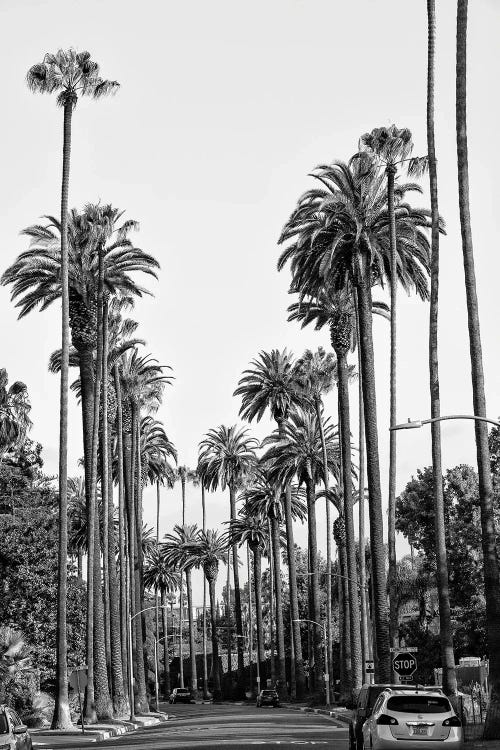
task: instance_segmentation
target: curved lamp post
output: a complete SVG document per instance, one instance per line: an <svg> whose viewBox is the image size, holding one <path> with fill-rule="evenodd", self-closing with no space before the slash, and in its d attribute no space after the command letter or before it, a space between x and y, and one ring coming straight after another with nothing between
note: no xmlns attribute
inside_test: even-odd
<svg viewBox="0 0 500 750"><path fill-rule="evenodd" d="M134 694L133 655L132 630L132 621L138 616L147 611L154 610L156 611L157 606L149 606L132 615L129 615L128 642L129 642L129 657L130 667L128 671L129 675L129 689L130 711L130 721L135 721L135 698ZM155 674L156 696L156 708L158 712L158 679L157 656L157 642L155 637ZM167 608L168 605L160 605L160 608Z"/></svg>
<svg viewBox="0 0 500 750"><path fill-rule="evenodd" d="M314 620L303 618L292 620L295 622L308 622L316 625L322 629L324 650L324 662L325 668L324 675L326 695L326 704L329 708L330 704L330 696L329 675L327 671L328 667L327 642L326 625L323 623L319 623Z"/></svg>
<svg viewBox="0 0 500 750"><path fill-rule="evenodd" d="M411 420L409 417L407 422L389 427L389 431L420 428L424 425L430 424L439 421L458 420L465 419L486 422L494 425L500 428L500 422L489 418L474 415L457 414L453 415L442 416L423 420Z"/></svg>

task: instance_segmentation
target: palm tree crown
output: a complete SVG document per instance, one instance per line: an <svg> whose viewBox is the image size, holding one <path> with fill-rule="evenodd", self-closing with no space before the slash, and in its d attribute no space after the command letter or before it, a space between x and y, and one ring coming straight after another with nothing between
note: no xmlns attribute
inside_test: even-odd
<svg viewBox="0 0 500 750"><path fill-rule="evenodd" d="M79 96L87 96L97 99L116 92L119 87L119 82L101 79L99 65L91 59L90 53L86 51L77 52L73 49L65 50L60 49L54 54L47 53L44 57L43 61L32 66L27 73L27 84L31 91L42 93L58 93L57 103L60 107L69 104L75 106Z"/></svg>
<svg viewBox="0 0 500 750"><path fill-rule="evenodd" d="M258 446L258 441L248 435L248 428L239 428L235 425L228 427L222 425L217 428L210 430L200 444L199 463L204 480L207 489L214 490L220 486L224 491L228 486L234 488L250 473L256 462L256 455L255 450Z"/></svg>
<svg viewBox="0 0 500 750"><path fill-rule="evenodd" d="M233 395L242 395L242 400L240 415L251 422L255 417L259 422L268 407L272 416L277 421L286 418L290 409L294 406L300 405L301 399L296 386L293 357L290 352L273 349L270 353L264 351L260 352L258 359L252 361L252 368L245 370Z"/></svg>

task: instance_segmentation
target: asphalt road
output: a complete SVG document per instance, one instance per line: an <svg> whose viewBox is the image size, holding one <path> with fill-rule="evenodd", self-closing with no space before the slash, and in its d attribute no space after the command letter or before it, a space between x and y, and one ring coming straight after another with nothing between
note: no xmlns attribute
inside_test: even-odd
<svg viewBox="0 0 500 750"><path fill-rule="evenodd" d="M187 748L203 748L207 750L277 746L284 749L291 750L300 746L325 748L325 750L348 750L346 726L323 716L287 708L264 708L258 709L254 706L222 705L174 705L167 708L170 718L168 722L103 742L79 744L71 743L71 748L105 748L109 750L165 750ZM58 749L67 746L58 744Z"/></svg>

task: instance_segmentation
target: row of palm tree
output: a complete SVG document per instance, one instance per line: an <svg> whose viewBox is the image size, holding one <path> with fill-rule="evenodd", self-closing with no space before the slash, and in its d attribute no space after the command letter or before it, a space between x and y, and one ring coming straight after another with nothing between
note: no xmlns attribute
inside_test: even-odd
<svg viewBox="0 0 500 750"><path fill-rule="evenodd" d="M58 51L30 69L27 80L31 90L55 94L64 114L61 213L25 230L31 245L3 275L2 283L11 285L21 316L62 299L62 349L51 358L51 368L60 371L59 534L59 598L57 636L57 693L53 727L65 728L70 724L67 679L65 606L68 550L68 368L77 365L80 376L72 386L82 406L84 485L87 516L87 652L89 683L86 699L86 720L148 709L145 595L142 494L146 482L172 485L177 475L183 490L182 524L160 544L158 526L155 552L165 567L165 580L178 568L181 599L185 577L189 615L191 679L197 678L192 617L191 569L202 566L210 594L214 692L219 690L215 612L215 579L228 544L233 572L238 694L244 691L243 623L238 548L246 540L253 555L255 602L259 599L257 578L267 524L277 653L276 676L282 693L286 691L285 639L281 579L281 519L285 524L294 664L292 691L301 698L305 680L297 594L293 517L303 512L307 515L309 618L312 623L313 688L322 690L322 664L316 503L319 496L326 501L327 578L332 576L331 539L338 542L342 667L349 692L360 686L363 662L372 641L378 681L391 680L390 649L397 634L397 567L395 541L396 431L391 431L389 474L388 573L385 555L372 320L377 312L389 318L391 342L390 425L396 424L397 328L398 286L430 302L429 363L432 418L440 418L437 336L438 326L439 236L444 230L439 216L434 124L435 0L428 0L428 58L427 155L413 158L412 134L403 127L376 128L360 138L357 152L348 160L318 166L312 173L315 185L300 198L281 234L278 269L291 272L289 320L329 328L333 354L307 352L297 363L287 351L262 352L244 373L234 394L242 397L240 415L251 423L269 412L277 427L260 445L245 428L221 426L209 431L201 442L196 476L204 490L229 490L230 526L226 539L206 529L204 499L202 531L185 525L185 485L191 478L186 466L175 470L176 450L154 417L170 375L153 357L141 355L134 322L122 315L144 291L130 275L139 272L155 278L158 262L131 242L130 235L138 226L112 205L89 204L80 212L68 206L72 115L80 96L98 98L117 90L118 83L102 79L88 52ZM457 155L460 212L475 416L486 417L486 406L469 203L466 102L467 0L457 0ZM500 591L486 422L475 422L492 691L485 736L496 737L500 734ZM445 546L439 421L432 423L432 443L443 678L446 692L456 693ZM360 450L356 467L352 457L349 389L353 375L347 356L358 346ZM369 510L371 624L367 604L364 553L356 557L353 505L359 499L359 541L364 543L365 461ZM415 208L408 200L422 188L399 177L419 177L429 170L432 209ZM325 415L322 397L337 382L338 415L336 429ZM327 659L331 661L332 586L329 582L326 612L328 635ZM373 287L390 288L390 306L373 300ZM256 605L258 663L262 663L262 632ZM114 522L113 486L118 487L118 530ZM305 510L296 509L304 490ZM331 524L331 503L339 513ZM243 502L244 515L238 514L238 498ZM126 646L132 640L132 659Z"/></svg>

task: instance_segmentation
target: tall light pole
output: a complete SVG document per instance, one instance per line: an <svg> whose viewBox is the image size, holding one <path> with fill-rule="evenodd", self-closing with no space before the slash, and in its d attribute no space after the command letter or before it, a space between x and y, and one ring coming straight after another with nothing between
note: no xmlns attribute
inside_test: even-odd
<svg viewBox="0 0 500 750"><path fill-rule="evenodd" d="M294 620L294 622L306 622L311 623L316 625L322 629L324 650L324 661L325 669L324 674L326 697L326 706L329 707L330 705L330 696L329 675L327 671L328 667L327 652L327 640L326 627L325 623L319 623L314 620L303 618Z"/></svg>
<svg viewBox="0 0 500 750"><path fill-rule="evenodd" d="M156 605L142 609L129 617L128 638L130 667L129 672L129 684L130 706L130 721L135 721L135 700L133 686L134 688L133 661L132 625L133 620L144 612L157 609ZM155 637L155 674L156 696L156 707L158 711L158 678L157 645L157 640ZM167 605L163 605L163 609L167 607Z"/></svg>

